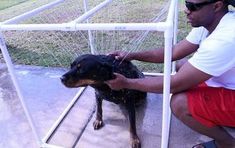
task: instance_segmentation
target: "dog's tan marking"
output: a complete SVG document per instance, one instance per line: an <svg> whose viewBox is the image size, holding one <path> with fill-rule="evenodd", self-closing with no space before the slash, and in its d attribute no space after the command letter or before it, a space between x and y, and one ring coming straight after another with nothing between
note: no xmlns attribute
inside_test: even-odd
<svg viewBox="0 0 235 148"><path fill-rule="evenodd" d="M77 81L79 82L74 85L79 86L88 85L94 84L97 82L94 80L87 79L83 80Z"/></svg>

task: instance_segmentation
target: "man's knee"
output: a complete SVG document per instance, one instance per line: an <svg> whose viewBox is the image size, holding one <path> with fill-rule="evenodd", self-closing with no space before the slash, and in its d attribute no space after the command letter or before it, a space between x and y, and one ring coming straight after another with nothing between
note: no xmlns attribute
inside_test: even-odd
<svg viewBox="0 0 235 148"><path fill-rule="evenodd" d="M172 96L170 104L172 112L173 112L173 114L179 118L184 115L185 115L189 113L188 111L187 96L185 93L181 93L179 94L175 94Z"/></svg>

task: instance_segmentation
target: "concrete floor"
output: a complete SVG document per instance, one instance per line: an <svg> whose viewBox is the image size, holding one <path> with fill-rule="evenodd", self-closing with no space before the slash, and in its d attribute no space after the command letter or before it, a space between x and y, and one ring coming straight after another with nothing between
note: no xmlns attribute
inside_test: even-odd
<svg viewBox="0 0 235 148"><path fill-rule="evenodd" d="M102 129L95 131L92 125L94 118L95 105L94 90L89 86L78 100L73 107L49 141L48 143L68 148L126 148L130 147L128 127L129 124L127 120L125 110L117 105L109 102L104 101L103 108L103 113L105 125ZM74 96L78 91L78 89L69 89L64 87L60 82L59 78L65 71L65 69L22 66L16 66L15 70L23 93L24 99L32 115L39 133L40 137L44 137L50 128ZM38 147L31 129L28 123L20 101L10 78L6 65L0 63L0 148L34 148ZM148 93L148 95L146 103L137 109L137 131L142 143L142 148L160 148L161 138L162 102L162 95L158 94ZM185 126L172 116L171 125L169 148L190 148L197 143L209 140L207 137L199 135ZM228 130L234 134L234 130Z"/></svg>

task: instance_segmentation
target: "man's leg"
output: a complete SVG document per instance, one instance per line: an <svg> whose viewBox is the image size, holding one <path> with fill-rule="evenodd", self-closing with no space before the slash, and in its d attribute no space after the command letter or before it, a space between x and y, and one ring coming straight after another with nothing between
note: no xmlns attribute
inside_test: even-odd
<svg viewBox="0 0 235 148"><path fill-rule="evenodd" d="M186 125L195 131L199 132L199 133L207 136L215 140L216 144L218 148L235 148L235 139L223 128L219 126L214 126L216 127L209 128L203 125L193 118L190 113L188 109L187 96L185 93L180 93L172 96L171 101L171 108L174 115Z"/></svg>

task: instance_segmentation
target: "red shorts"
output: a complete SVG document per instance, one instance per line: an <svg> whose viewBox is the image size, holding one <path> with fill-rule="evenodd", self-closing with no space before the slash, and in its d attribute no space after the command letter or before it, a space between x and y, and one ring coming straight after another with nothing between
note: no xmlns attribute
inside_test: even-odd
<svg viewBox="0 0 235 148"><path fill-rule="evenodd" d="M208 86L204 83L203 83L199 85L198 86L191 89L187 92L189 111L195 119L205 126L210 127L217 126L215 125L224 126L235 127L235 90L230 90L225 88L217 87L219 88L211 87Z"/></svg>

